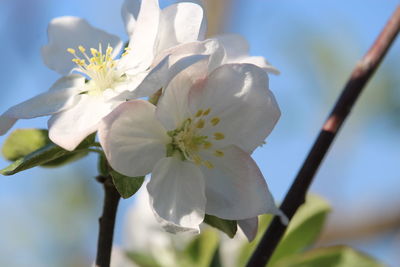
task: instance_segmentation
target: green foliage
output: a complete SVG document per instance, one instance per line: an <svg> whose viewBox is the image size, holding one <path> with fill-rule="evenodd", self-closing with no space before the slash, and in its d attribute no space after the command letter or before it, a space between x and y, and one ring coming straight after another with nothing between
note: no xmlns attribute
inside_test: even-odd
<svg viewBox="0 0 400 267"><path fill-rule="evenodd" d="M148 254L140 252L127 252L126 254L129 259L138 266L143 267L161 267L161 265L157 262L158 261Z"/></svg>
<svg viewBox="0 0 400 267"><path fill-rule="evenodd" d="M38 149L43 147L51 142L48 137L48 131L43 129L17 129L8 136L3 145L2 149L2 153L5 159L10 161L14 161L31 153Z"/></svg>
<svg viewBox="0 0 400 267"><path fill-rule="evenodd" d="M268 214L266 214L258 217L259 221L259 226L257 234L255 238L252 242L244 244L238 256L237 257L237 265L235 266L245 266L248 260L257 246L261 239L263 234L272 220L272 215Z"/></svg>
<svg viewBox="0 0 400 267"><path fill-rule="evenodd" d="M142 185L144 181L145 176L135 177L129 177L119 173L113 170L112 170L108 173L112 176L113 182L117 190L123 199L124 198L128 198L135 194L140 188Z"/></svg>
<svg viewBox="0 0 400 267"><path fill-rule="evenodd" d="M299 209L291 221L283 237L272 256L268 266L274 266L281 259L300 252L303 251L315 241L323 227L326 217L330 210L329 204L321 198L313 195L308 195L306 201ZM271 220L271 215L264 215L259 217L260 223L259 229L256 237L254 241L244 245L238 260L238 266L244 266L255 249Z"/></svg>
<svg viewBox="0 0 400 267"><path fill-rule="evenodd" d="M233 238L235 235L237 231L237 221L233 220L227 220L219 218L218 217L206 214L205 216L204 223L208 223L207 224L220 230L226 234L231 238Z"/></svg>
<svg viewBox="0 0 400 267"><path fill-rule="evenodd" d="M327 267L380 267L384 266L368 256L356 251L350 247L342 246L331 247L319 248L311 250L305 253L300 254L284 259L273 267L318 267L322 266Z"/></svg>
<svg viewBox="0 0 400 267"><path fill-rule="evenodd" d="M0 170L0 174L7 175L11 175L37 166L50 167L56 167L79 159L88 154L88 148L94 141L95 134L88 136L74 151L68 151L56 145L49 140L47 130L37 129L18 129L10 134L3 146L2 151L5 158L14 162L4 169Z"/></svg>
<svg viewBox="0 0 400 267"><path fill-rule="evenodd" d="M306 201L305 205L301 206L291 221L286 232L271 258L269 266L272 266L273 264L281 259L293 254L300 252L314 243L321 231L327 216L330 211L330 206L325 200L315 195L308 195Z"/></svg>
<svg viewBox="0 0 400 267"><path fill-rule="evenodd" d="M212 229L206 229L202 231L203 232L190 242L181 254L179 262L181 263L180 266L206 267L214 266L216 267L219 265L218 254L219 237L217 232Z"/></svg>

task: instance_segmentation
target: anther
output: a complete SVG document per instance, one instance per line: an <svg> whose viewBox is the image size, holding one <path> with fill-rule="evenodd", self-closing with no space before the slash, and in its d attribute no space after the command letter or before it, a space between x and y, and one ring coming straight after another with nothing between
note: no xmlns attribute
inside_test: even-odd
<svg viewBox="0 0 400 267"><path fill-rule="evenodd" d="M221 140L225 138L225 135L223 133L217 132L215 133L214 134L214 139L219 140Z"/></svg>
<svg viewBox="0 0 400 267"><path fill-rule="evenodd" d="M219 157L223 157L224 156L224 152L220 150L215 150L214 153L215 156Z"/></svg>
<svg viewBox="0 0 400 267"><path fill-rule="evenodd" d="M220 121L221 120L217 117L211 119L211 123L213 126L217 125Z"/></svg>

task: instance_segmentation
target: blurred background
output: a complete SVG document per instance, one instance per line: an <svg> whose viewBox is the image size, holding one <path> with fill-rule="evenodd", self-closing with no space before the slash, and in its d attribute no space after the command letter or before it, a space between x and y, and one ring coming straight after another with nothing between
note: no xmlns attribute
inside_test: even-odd
<svg viewBox="0 0 400 267"><path fill-rule="evenodd" d="M267 140L267 144L257 150L254 155L278 203L282 200L303 160L353 67L367 50L397 5L399 0L308 1L290 0L279 1L265 0L210 0L206 2L209 19L209 34L222 33L239 33L249 41L252 55L261 55L282 72L280 76L270 76L270 86L280 105L283 114L276 128ZM353 111L315 179L311 191L321 195L333 205L333 211L318 243L321 247L328 244L348 244L375 257L389 266L400 266L400 176L399 172L400 156L400 40L397 40ZM88 266L94 261L98 227L97 221L102 207L102 187L93 179L97 174L96 157L93 155L69 166L55 169L35 168L13 176L0 177L0 266ZM40 49L47 41L46 31L48 22L54 17L68 15L83 17L93 25L127 39L120 14L122 0L53 1L49 0L0 0L0 48L4 62L0 67L1 93L0 112L5 111L8 107L47 90L58 77L56 73L46 68L40 57ZM124 215L135 199L122 200L119 210L116 233L117 245L123 238ZM14 128L46 128L46 118L19 121ZM9 163L1 158L0 167L5 167ZM174 1L161 1L163 7Z"/></svg>

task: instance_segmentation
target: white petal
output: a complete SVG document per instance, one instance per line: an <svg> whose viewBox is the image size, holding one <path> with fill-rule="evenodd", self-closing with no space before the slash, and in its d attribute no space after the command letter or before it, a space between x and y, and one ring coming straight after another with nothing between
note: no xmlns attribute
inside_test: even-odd
<svg viewBox="0 0 400 267"><path fill-rule="evenodd" d="M64 76L56 81L51 87L49 90L56 90L68 88L72 87L77 88L81 88L84 86L85 82L85 78L82 76L78 74L72 74L70 75Z"/></svg>
<svg viewBox="0 0 400 267"><path fill-rule="evenodd" d="M129 47L131 50L128 55L124 56L122 60L128 62L133 66L141 65L144 69L149 66L152 62L154 58L154 52L159 25L160 9L158 4L158 0L147 0L141 2L141 6L133 31L132 35L130 36Z"/></svg>
<svg viewBox="0 0 400 267"><path fill-rule="evenodd" d="M125 0L122 6L121 12L127 34L130 36L132 35L137 18L139 13L141 1L139 0Z"/></svg>
<svg viewBox="0 0 400 267"><path fill-rule="evenodd" d="M280 73L280 71L270 64L264 57L258 56L249 56L245 57L239 58L233 61L232 63L244 63L253 64L261 68L268 73L273 73L271 74L279 75Z"/></svg>
<svg viewBox="0 0 400 267"><path fill-rule="evenodd" d="M160 24L158 32L158 45L156 51L159 52L177 45L179 44L196 41L199 39L204 13L202 7L194 3L184 2L172 5L171 5L162 10L160 16Z"/></svg>
<svg viewBox="0 0 400 267"><path fill-rule="evenodd" d="M257 234L258 228L258 217L256 217L252 218L243 220L239 220L237 221L239 226L247 238L249 242L253 241Z"/></svg>
<svg viewBox="0 0 400 267"><path fill-rule="evenodd" d="M181 126L182 122L186 119L191 116L191 115L188 109L188 94L191 88L195 85L196 81L192 81L193 77L190 71L185 70L181 72L176 76L172 80L165 89L164 92L159 100L157 107L156 114L157 117L167 130L172 130L177 128ZM197 82L201 83L201 79Z"/></svg>
<svg viewBox="0 0 400 267"><path fill-rule="evenodd" d="M12 107L0 116L0 135L4 135L14 124L19 119L28 119L43 116L45 116L60 112L76 104L79 98L78 94L84 82L84 78L70 77L67 76L60 79L51 87L49 91L45 92Z"/></svg>
<svg viewBox="0 0 400 267"><path fill-rule="evenodd" d="M112 102L105 102L103 96L95 96L84 94L81 97L78 103L73 107L62 112L56 114L51 117L48 123L49 133L49 137L53 142L67 150L74 150L79 143L90 134L96 131L101 120L103 118L112 111L116 104Z"/></svg>
<svg viewBox="0 0 400 267"><path fill-rule="evenodd" d="M63 75L69 74L76 65L71 61L74 57L69 53L67 51L68 48L76 49L79 55L78 46L81 45L87 49L94 48L98 49L101 43L103 50L109 45L114 48L114 55L119 53L122 46L122 43L118 37L101 30L90 25L86 20L75 17L60 17L54 19L49 23L48 30L48 45L42 47L42 55L44 62L49 68L54 70Z"/></svg>
<svg viewBox="0 0 400 267"><path fill-rule="evenodd" d="M167 135L165 130L155 117L155 106L146 101L140 100L134 100L122 104L103 120L99 128L99 138L108 160L113 168L117 171L130 177L141 176L150 173L157 161L166 156L166 144L170 142L170 137Z"/></svg>
<svg viewBox="0 0 400 267"><path fill-rule="evenodd" d="M180 59L176 62L172 63L171 62L170 56L165 58L154 68L150 72L138 87L132 91L132 95L127 98L138 98L152 95L158 90L165 87L176 74L180 72L184 69L203 59L207 59L208 57L204 55L189 55L191 56L184 57Z"/></svg>
<svg viewBox="0 0 400 267"><path fill-rule="evenodd" d="M183 44L164 51L159 53L154 61L158 64L164 57L169 55L171 63L174 63L185 57L192 55L206 55L210 57L206 65L206 67L199 65L195 68L191 74L195 80L200 77L202 78L217 67L220 66L225 57L225 51L218 41L214 39L209 39L204 41L199 41L188 43Z"/></svg>
<svg viewBox="0 0 400 267"><path fill-rule="evenodd" d="M215 127L208 123L203 130L203 135L211 136L216 132L220 132L225 135L225 139L217 142L222 146L234 144L249 153L262 144L264 139L267 137L274 127L280 116L280 110L271 91L268 90L268 82L266 73L261 69L253 65L247 64L228 64L220 67L210 74L206 82L201 86L191 89L189 96L189 102L191 111L194 115L198 109L205 110L211 108L209 118L217 117L221 120Z"/></svg>
<svg viewBox="0 0 400 267"><path fill-rule="evenodd" d="M162 222L167 231L173 232L184 231L188 231L199 232L199 225L203 220L205 215L204 210L206 204L206 200L204 192L204 181L203 176L199 168L195 165L187 161L183 161L179 158L173 157L169 157L160 160L153 170L151 179L147 187L150 197L151 204L155 213Z"/></svg>
<svg viewBox="0 0 400 267"><path fill-rule="evenodd" d="M235 146L230 146L220 150L224 151L224 156L220 157L211 156L207 158L215 167L211 169L201 167L206 181L206 194L207 200L206 213L225 219L240 220L252 218L264 213L281 214L280 210L276 207L272 196L269 191L263 176L258 167L250 155L239 148Z"/></svg>
<svg viewBox="0 0 400 267"><path fill-rule="evenodd" d="M224 35L219 35L215 37L221 44L225 49L226 53L226 57L224 61L225 64L234 63L244 63L253 64L259 67L264 69L268 73L279 74L279 70L274 67L269 63L268 63L264 57L258 56L249 56L249 46L246 40L242 36L234 34L222 34Z"/></svg>
<svg viewBox="0 0 400 267"><path fill-rule="evenodd" d="M226 63L231 62L236 59L245 56L247 56L249 52L249 46L246 40L242 36L235 34L222 34L224 35L219 35L215 37L214 38L218 40L225 49L226 53Z"/></svg>

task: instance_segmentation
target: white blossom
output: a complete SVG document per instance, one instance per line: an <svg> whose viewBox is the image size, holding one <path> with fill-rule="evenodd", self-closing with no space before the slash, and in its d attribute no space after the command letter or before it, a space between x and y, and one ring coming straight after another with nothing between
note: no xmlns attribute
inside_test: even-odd
<svg viewBox="0 0 400 267"><path fill-rule="evenodd" d="M99 138L109 162L114 169L128 176L140 176L152 173L150 182L147 186L154 213L166 229L171 232L186 231L199 232L199 225L207 214L214 215L220 218L243 221L243 225L249 224L248 236L252 235L257 226L257 216L265 213L282 214L275 205L264 178L256 164L250 156L254 149L261 145L272 130L281 114L272 92L268 88L267 75L263 70L251 64L225 64L214 69L211 73L204 76L212 59L199 62L186 69L173 78L162 95L157 107L144 100L135 100L122 104L103 120L99 130Z"/></svg>
<svg viewBox="0 0 400 267"><path fill-rule="evenodd" d="M62 17L54 19L50 22L48 29L48 44L41 49L44 62L49 68L64 76L55 83L50 90L10 108L0 116L0 134L5 134L18 119L26 119L41 116L52 115L48 123L50 139L65 149L72 150L87 136L97 130L99 122L117 106L126 100L122 93L134 91L140 84L149 90L141 93L149 96L160 88L152 88L154 80L158 80L156 86L165 86L166 82L178 72L200 58L195 56L181 57L177 60L172 61L169 54L164 51L180 44L204 39L205 24L203 18L203 10L201 6L190 2L182 2L160 9L157 0L126 0L123 6L122 12L127 31L129 35L129 46L122 52L123 44L118 37L92 26L83 19L75 17Z"/></svg>

